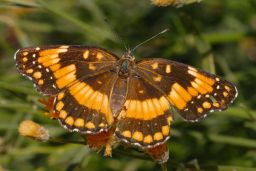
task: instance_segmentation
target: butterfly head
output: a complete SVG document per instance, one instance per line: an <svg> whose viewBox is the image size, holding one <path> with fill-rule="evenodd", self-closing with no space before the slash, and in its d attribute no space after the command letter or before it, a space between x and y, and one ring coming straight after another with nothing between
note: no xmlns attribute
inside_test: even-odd
<svg viewBox="0 0 256 171"><path fill-rule="evenodd" d="M124 54L122 57L122 59L132 61L136 60L135 59L135 57L133 55L131 50L129 50L125 53Z"/></svg>

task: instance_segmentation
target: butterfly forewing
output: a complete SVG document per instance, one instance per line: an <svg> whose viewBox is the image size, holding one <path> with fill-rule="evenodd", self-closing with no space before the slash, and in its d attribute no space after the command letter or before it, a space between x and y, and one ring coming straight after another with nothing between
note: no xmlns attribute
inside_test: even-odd
<svg viewBox="0 0 256 171"><path fill-rule="evenodd" d="M104 70L108 70L114 63L118 58L114 55L102 49L82 46L66 46L49 46L35 47L20 49L15 55L17 68L22 74L27 76L32 79L36 86L38 90L44 94L51 95L56 94L70 85L75 81L83 78L92 76Z"/></svg>
<svg viewBox="0 0 256 171"><path fill-rule="evenodd" d="M171 105L175 107L183 118L187 120L194 121L198 120L206 116L207 113L217 110L221 110L226 109L229 104L233 102L234 99L237 95L237 91L235 86L231 83L215 75L204 72L187 65L180 63L168 60L162 59L151 59L138 62L138 67L137 71L139 75L148 81L158 89L163 92L166 96Z"/></svg>

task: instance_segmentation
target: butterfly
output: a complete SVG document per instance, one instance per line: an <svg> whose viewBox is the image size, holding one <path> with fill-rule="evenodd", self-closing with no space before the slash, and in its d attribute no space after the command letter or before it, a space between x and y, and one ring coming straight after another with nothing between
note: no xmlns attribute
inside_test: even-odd
<svg viewBox="0 0 256 171"><path fill-rule="evenodd" d="M71 131L76 131L85 134L94 135L112 129L116 138L125 143L145 148L150 148L164 143L170 136L170 126L173 120L173 114L171 109L175 109L186 121L197 121L205 117L209 112L225 110L232 103L237 96L237 90L235 85L213 74L208 73L188 65L165 59L155 58L136 61L130 50L120 57L102 48L72 45L55 45L53 46L30 47L18 50L15 55L16 65L19 72L33 81L37 90L43 94L54 97L53 108L61 125Z"/></svg>

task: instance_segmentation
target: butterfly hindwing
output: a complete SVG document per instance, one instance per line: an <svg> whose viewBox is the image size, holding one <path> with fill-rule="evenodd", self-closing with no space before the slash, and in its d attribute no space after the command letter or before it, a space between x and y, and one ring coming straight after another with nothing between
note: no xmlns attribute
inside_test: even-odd
<svg viewBox="0 0 256 171"><path fill-rule="evenodd" d="M187 120L194 121L198 120L206 116L207 113L217 110L223 110L227 108L229 104L233 102L233 101L237 95L237 91L235 86L231 83L215 75L201 71L190 66L180 63L168 60L162 59L150 59L146 60L143 60L137 63L138 68L137 71L140 76L146 79L150 82L161 91L165 94L172 106L176 108L182 117Z"/></svg>
<svg viewBox="0 0 256 171"><path fill-rule="evenodd" d="M117 76L116 74L108 71L93 77L88 78L83 80L77 80L74 84L64 91L58 94L55 100L54 105L55 112L59 114L59 119L64 126L70 130L75 130L84 133L92 133L94 134L108 129L112 124L114 120L110 109L109 102L110 93Z"/></svg>
<svg viewBox="0 0 256 171"><path fill-rule="evenodd" d="M167 99L151 85L140 77L133 76L129 79L128 88L128 92L126 100L124 106L124 108L119 115L117 124L117 128L115 133L118 138L128 143L142 147L147 148L155 146L160 144L164 142L169 138L170 128L170 123L172 119L172 116L169 110L169 103Z"/></svg>
<svg viewBox="0 0 256 171"><path fill-rule="evenodd" d="M114 63L118 58L114 55L102 49L90 47L82 46L68 46L64 45L60 46L54 45L56 46L45 46L26 48L21 49L17 51L15 55L16 63L17 68L21 74L25 75L33 80L38 90L44 94L50 95L54 95L64 89L75 81L81 79L85 77L89 77L103 70L108 70Z"/></svg>

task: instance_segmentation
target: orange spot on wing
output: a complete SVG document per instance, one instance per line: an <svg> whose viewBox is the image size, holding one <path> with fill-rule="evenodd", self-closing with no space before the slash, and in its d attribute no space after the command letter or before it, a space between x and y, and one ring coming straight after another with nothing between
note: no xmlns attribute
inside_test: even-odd
<svg viewBox="0 0 256 171"><path fill-rule="evenodd" d="M131 138L131 132L128 130L124 131L123 130L122 135L127 138Z"/></svg>
<svg viewBox="0 0 256 171"><path fill-rule="evenodd" d="M71 94L74 95L78 92L82 90L86 85L85 83L78 82L74 84L69 88Z"/></svg>
<svg viewBox="0 0 256 171"><path fill-rule="evenodd" d="M141 103L142 109L143 112L140 114L139 115L146 120L150 119L148 118L150 117L146 115L148 115L149 111L148 104L146 101L142 101ZM145 114L146 116L144 116Z"/></svg>
<svg viewBox="0 0 256 171"><path fill-rule="evenodd" d="M56 110L59 111L64 107L64 103L61 101L59 101L56 106Z"/></svg>
<svg viewBox="0 0 256 171"><path fill-rule="evenodd" d="M86 128L90 129L94 129L95 127L94 123L91 122L87 122L85 125Z"/></svg>
<svg viewBox="0 0 256 171"><path fill-rule="evenodd" d="M41 72L35 72L33 75L34 78L38 79L42 77L42 76Z"/></svg>
<svg viewBox="0 0 256 171"><path fill-rule="evenodd" d="M71 72L76 70L76 68L74 64L69 65L62 68L55 72L54 71L54 76L57 78L59 78Z"/></svg>
<svg viewBox="0 0 256 171"><path fill-rule="evenodd" d="M157 69L158 67L158 63L156 62L151 65L152 69Z"/></svg>
<svg viewBox="0 0 256 171"><path fill-rule="evenodd" d="M192 96L179 84L178 83L174 83L172 87L173 87L178 94L186 101L190 101L192 98Z"/></svg>
<svg viewBox="0 0 256 171"><path fill-rule="evenodd" d="M212 92L213 90L213 88L201 80L196 78L194 81L199 85L206 90L208 91L206 92Z"/></svg>
<svg viewBox="0 0 256 171"><path fill-rule="evenodd" d="M149 111L148 114L144 113L144 118L146 118L150 120L153 118L157 117L159 115L156 111L152 101L153 100L149 99L145 101L147 102Z"/></svg>
<svg viewBox="0 0 256 171"><path fill-rule="evenodd" d="M137 119L137 114L135 110L136 110L136 101L135 100L131 100L127 109L127 117L132 117L132 118L136 117Z"/></svg>
<svg viewBox="0 0 256 171"><path fill-rule="evenodd" d="M154 140L158 141L163 139L163 134L160 132L158 132L154 134Z"/></svg>
<svg viewBox="0 0 256 171"><path fill-rule="evenodd" d="M214 104L213 102L213 106L218 108L219 107L220 107L219 103L215 102Z"/></svg>
<svg viewBox="0 0 256 171"><path fill-rule="evenodd" d="M57 64L60 60L60 58L56 58L54 59L47 61L49 62L41 63L45 66L43 67L48 67L52 65Z"/></svg>
<svg viewBox="0 0 256 171"><path fill-rule="evenodd" d="M23 52L22 55L26 56L26 55L30 54L27 52Z"/></svg>
<svg viewBox="0 0 256 171"><path fill-rule="evenodd" d="M224 88L228 91L232 90L230 88L230 87L225 85Z"/></svg>
<svg viewBox="0 0 256 171"><path fill-rule="evenodd" d="M56 81L56 83L58 87L58 88L62 88L76 80L76 78L75 71L71 72L68 74L60 78Z"/></svg>
<svg viewBox="0 0 256 171"><path fill-rule="evenodd" d="M30 69L26 70L26 73L30 74L33 73L33 69Z"/></svg>
<svg viewBox="0 0 256 171"><path fill-rule="evenodd" d="M153 142L153 139L151 135L147 135L146 137L145 135L143 142L147 144L149 144Z"/></svg>
<svg viewBox="0 0 256 171"><path fill-rule="evenodd" d="M170 106L168 101L163 95L162 98L161 96L159 100L162 110L164 111L168 110Z"/></svg>
<svg viewBox="0 0 256 171"><path fill-rule="evenodd" d="M22 59L23 62L27 62L28 60L29 59L25 57Z"/></svg>
<svg viewBox="0 0 256 171"><path fill-rule="evenodd" d="M216 82L214 80L208 77L204 76L193 70L188 70L188 72L191 76L192 75L197 78L205 82L210 85L212 85Z"/></svg>
<svg viewBox="0 0 256 171"><path fill-rule="evenodd" d="M224 97L227 97L228 96L228 92L224 91L223 94Z"/></svg>
<svg viewBox="0 0 256 171"><path fill-rule="evenodd" d="M166 73L171 73L171 66L170 65L166 65L166 71L165 69Z"/></svg>
<svg viewBox="0 0 256 171"><path fill-rule="evenodd" d="M65 110L61 110L59 113L59 118L64 119L67 117L67 114Z"/></svg>
<svg viewBox="0 0 256 171"><path fill-rule="evenodd" d="M162 126L162 134L165 136L169 135L169 133L170 129L168 125L164 126Z"/></svg>
<svg viewBox="0 0 256 171"><path fill-rule="evenodd" d="M60 64L55 64L51 66L50 65L50 69L53 71L57 71L61 66Z"/></svg>
<svg viewBox="0 0 256 171"><path fill-rule="evenodd" d="M136 131L135 131L132 136L132 138L138 141L142 141L143 140L143 136L142 132Z"/></svg>
<svg viewBox="0 0 256 171"><path fill-rule="evenodd" d="M44 80L40 79L38 82L38 85L43 85L44 84Z"/></svg>
<svg viewBox="0 0 256 171"><path fill-rule="evenodd" d="M92 104L92 109L97 110L97 111L100 110L102 104L103 98L103 94L99 92L98 93L96 97L95 98L93 106Z"/></svg>
<svg viewBox="0 0 256 171"><path fill-rule="evenodd" d="M92 70L96 70L96 66L94 64L90 63L89 64L89 69Z"/></svg>
<svg viewBox="0 0 256 171"><path fill-rule="evenodd" d="M59 101L60 100L64 97L64 94L65 96L64 92L60 92L62 93L59 93L57 97Z"/></svg>
<svg viewBox="0 0 256 171"><path fill-rule="evenodd" d="M58 58L59 55L57 54L50 54L52 55L43 56L39 57L38 60L39 63L45 63L54 59Z"/></svg>
<svg viewBox="0 0 256 171"><path fill-rule="evenodd" d="M170 92L169 96L172 101L178 109L183 109L186 105L186 103L183 98L181 98L179 94L175 91L176 90L172 88L171 92Z"/></svg>
<svg viewBox="0 0 256 171"><path fill-rule="evenodd" d="M208 92L206 90L193 81L192 80L191 84L193 88L195 88L198 92L202 94L206 94Z"/></svg>
<svg viewBox="0 0 256 171"><path fill-rule="evenodd" d="M70 116L66 118L65 123L69 125L70 126L72 126L74 123L74 118Z"/></svg>
<svg viewBox="0 0 256 171"><path fill-rule="evenodd" d="M77 118L74 123L75 126L78 127L84 127L84 119L80 118Z"/></svg>
<svg viewBox="0 0 256 171"><path fill-rule="evenodd" d="M207 109L211 108L211 104L208 102L204 102L202 105L203 107Z"/></svg>
<svg viewBox="0 0 256 171"><path fill-rule="evenodd" d="M203 110L200 106L198 109L197 107L197 112L200 113L204 112L203 111Z"/></svg>
<svg viewBox="0 0 256 171"><path fill-rule="evenodd" d="M156 112L158 115L162 115L164 112L162 108L159 100L155 98L153 98L152 101L155 108Z"/></svg>
<svg viewBox="0 0 256 171"><path fill-rule="evenodd" d="M98 52L96 56L97 59L100 60L104 57L102 53Z"/></svg>
<svg viewBox="0 0 256 171"><path fill-rule="evenodd" d="M89 50L85 50L83 54L83 58L86 59L88 59L89 55Z"/></svg>
<svg viewBox="0 0 256 171"><path fill-rule="evenodd" d="M56 48L58 49L53 49L43 50L39 52L40 57L41 56L45 56L55 54L67 52L67 48Z"/></svg>
<svg viewBox="0 0 256 171"><path fill-rule="evenodd" d="M198 94L198 92L192 87L188 87L187 89L190 95L191 94L193 96L197 96Z"/></svg>

